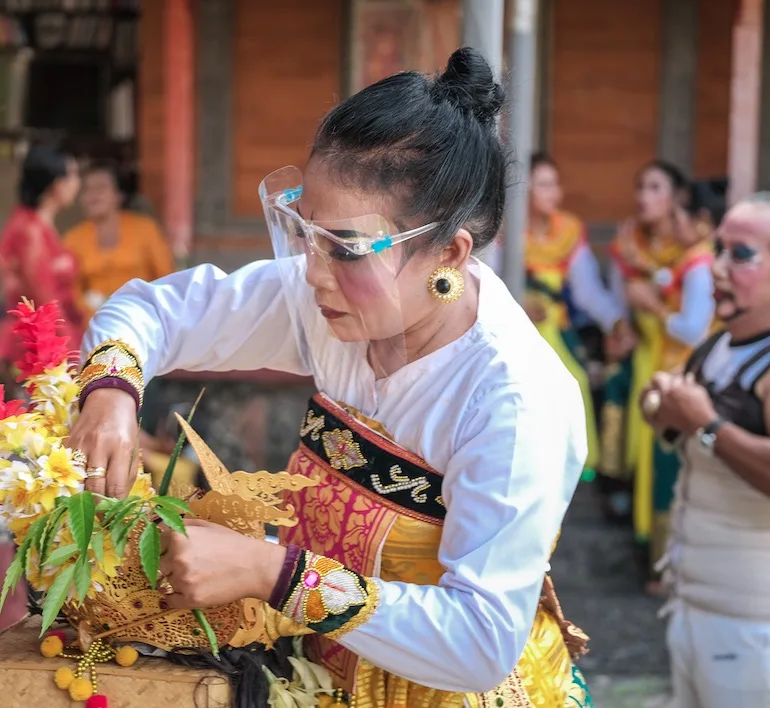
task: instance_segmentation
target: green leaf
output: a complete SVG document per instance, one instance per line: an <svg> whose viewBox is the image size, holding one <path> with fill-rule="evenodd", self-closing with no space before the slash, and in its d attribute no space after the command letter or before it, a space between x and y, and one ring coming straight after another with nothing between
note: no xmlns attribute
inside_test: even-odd
<svg viewBox="0 0 770 708"><path fill-rule="evenodd" d="M2 610L9 592L15 588L24 575L26 557L17 550L15 557L10 566L8 567L0 596L0 610Z"/></svg>
<svg viewBox="0 0 770 708"><path fill-rule="evenodd" d="M186 536L187 534L185 526L181 516L175 511L162 508L164 507L156 506L155 511L162 521L171 529Z"/></svg>
<svg viewBox="0 0 770 708"><path fill-rule="evenodd" d="M68 496L60 496L55 499L54 506L56 508L64 507L68 507L72 497Z"/></svg>
<svg viewBox="0 0 770 708"><path fill-rule="evenodd" d="M44 599L42 625L40 636L42 636L54 622L67 598L73 579L76 565L70 565L59 572Z"/></svg>
<svg viewBox="0 0 770 708"><path fill-rule="evenodd" d="M95 512L95 507L93 495L90 491L85 491L73 496L72 495L69 507L69 523L73 538L83 555L87 554L93 529Z"/></svg>
<svg viewBox="0 0 770 708"><path fill-rule="evenodd" d="M91 568L86 555L81 555L74 567L75 571L74 580L80 604L84 602L91 584Z"/></svg>
<svg viewBox="0 0 770 708"><path fill-rule="evenodd" d="M205 633L210 644L214 656L219 660L220 654L217 640L215 634L207 618L201 610L192 610L192 613Z"/></svg>
<svg viewBox="0 0 770 708"><path fill-rule="evenodd" d="M47 563L52 544L63 522L63 517L67 510L67 506L60 506L50 513L42 536L40 540L39 547L40 565L43 566Z"/></svg>
<svg viewBox="0 0 770 708"><path fill-rule="evenodd" d="M100 531L92 536L91 547L94 552L97 561L100 565L104 563L104 531Z"/></svg>
<svg viewBox="0 0 770 708"><path fill-rule="evenodd" d="M29 552L31 548L37 548L48 520L48 515L45 515L34 522L30 527L17 553L23 554L24 559L24 568L28 574L32 571L30 564L33 557Z"/></svg>
<svg viewBox="0 0 770 708"><path fill-rule="evenodd" d="M142 566L153 590L156 588L158 571L161 551L160 544L160 532L156 524L150 522L142 532L139 542L139 549Z"/></svg>
<svg viewBox="0 0 770 708"><path fill-rule="evenodd" d="M181 431L174 449L165 471L160 485L158 491L159 496L166 496L168 492L175 468L186 438L184 431ZM196 411L198 405L205 391L204 387L200 392L190 411L186 421L190 424Z"/></svg>
<svg viewBox="0 0 770 708"><path fill-rule="evenodd" d="M102 514L106 514L112 510L115 505L120 503L121 500L113 499L109 498L105 498L100 501L96 507L96 513Z"/></svg>
<svg viewBox="0 0 770 708"><path fill-rule="evenodd" d="M4 581L2 592L0 592L0 609L2 609L8 594L18 583L24 576L29 555L29 551L31 544L39 529L43 527L46 521L45 515L31 525L26 536L17 550L14 559L6 572L6 577Z"/></svg>
<svg viewBox="0 0 770 708"><path fill-rule="evenodd" d="M129 540L131 534L136 527L143 519L142 515L137 515L130 520L125 520L122 526L115 529L113 529L112 538L116 553L122 561L126 546ZM116 529L118 533L116 534Z"/></svg>
<svg viewBox="0 0 770 708"><path fill-rule="evenodd" d="M28 548L33 548L38 549L43 533L49 520L50 514L46 514L46 515L38 519L30 526L22 544Z"/></svg>
<svg viewBox="0 0 770 708"><path fill-rule="evenodd" d="M104 524L111 527L114 524L119 522L131 513L138 506L142 504L144 500L135 496L127 498L114 507L111 513L106 515L104 520Z"/></svg>
<svg viewBox="0 0 770 708"><path fill-rule="evenodd" d="M78 548L76 544L70 544L56 549L50 554L47 560L46 565L50 567L55 567L61 565L71 558L78 552Z"/></svg>
<svg viewBox="0 0 770 708"><path fill-rule="evenodd" d="M171 496L158 496L151 500L156 506L160 506L165 509L169 509L177 512L181 514L187 514L191 513L189 505L183 501Z"/></svg>

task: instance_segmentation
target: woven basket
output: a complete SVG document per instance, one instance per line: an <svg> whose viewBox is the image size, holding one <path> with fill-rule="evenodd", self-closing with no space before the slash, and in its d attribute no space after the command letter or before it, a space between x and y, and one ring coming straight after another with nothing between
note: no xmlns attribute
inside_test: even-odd
<svg viewBox="0 0 770 708"><path fill-rule="evenodd" d="M141 658L133 667L123 668L114 663L101 664L97 669L99 692L107 696L110 708L229 708L231 701L230 687L226 679L214 673L189 670L160 659ZM39 653L40 619L36 617L25 620L0 635L0 704L5 708L28 708L42 706L46 708L83 708L84 703L73 703L67 692L56 688L54 681L54 672L62 666L75 667L75 662L65 659L45 659Z"/></svg>

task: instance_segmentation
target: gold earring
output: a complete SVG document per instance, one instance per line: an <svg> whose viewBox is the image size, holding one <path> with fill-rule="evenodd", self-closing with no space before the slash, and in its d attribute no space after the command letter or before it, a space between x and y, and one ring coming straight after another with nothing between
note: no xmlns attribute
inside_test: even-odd
<svg viewBox="0 0 770 708"><path fill-rule="evenodd" d="M457 269L450 267L440 267L433 272L429 277L428 288L431 295L436 299L444 303L449 303L457 300L462 294L464 290L464 279L462 273Z"/></svg>

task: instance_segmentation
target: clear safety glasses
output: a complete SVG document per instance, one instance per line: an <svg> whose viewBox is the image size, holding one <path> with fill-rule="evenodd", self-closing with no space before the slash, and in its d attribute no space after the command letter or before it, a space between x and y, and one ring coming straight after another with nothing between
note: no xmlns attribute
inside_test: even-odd
<svg viewBox="0 0 770 708"><path fill-rule="evenodd" d="M439 224L435 222L410 230L396 233L387 219L379 215L370 215L327 222L314 221L300 214L297 208L302 192L302 174L297 167L287 166L268 175L260 185L259 192L271 234L280 233L286 241L288 252L274 254L277 258L299 254L300 247L305 253L310 252L328 262L357 261L371 254L380 254L397 245L435 229ZM278 245L273 237L274 249Z"/></svg>

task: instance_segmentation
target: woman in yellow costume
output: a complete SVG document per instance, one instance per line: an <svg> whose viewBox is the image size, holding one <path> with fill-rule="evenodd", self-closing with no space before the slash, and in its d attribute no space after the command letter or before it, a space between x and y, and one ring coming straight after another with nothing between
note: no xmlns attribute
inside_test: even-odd
<svg viewBox="0 0 770 708"><path fill-rule="evenodd" d="M264 600L300 627L308 654L326 667L351 706L386 708L469 706L588 706L591 698L573 660L582 653L585 636L563 618L545 570L564 515L581 473L586 455L585 417L578 386L494 273L473 255L492 241L502 222L507 162L496 124L504 93L480 53L468 48L454 52L445 72L433 78L411 71L381 80L332 109L318 129L305 173L288 166L266 177L259 190L276 258L250 264L228 276L212 266L201 266L148 284L136 280L123 288L96 313L86 337L87 361L112 362L82 390L82 413L69 441L86 453L89 466L107 468L87 482L96 491L125 494L142 380L173 369L216 370L267 368L313 376L320 392L311 400L289 468L316 483L289 494L299 523L282 531L279 544L247 538L231 530L195 520L188 522L187 536L165 532L162 571L174 593L168 600L174 607L214 607L237 597Z"/></svg>
<svg viewBox="0 0 770 708"><path fill-rule="evenodd" d="M680 171L666 162L656 161L644 167L639 173L636 189L637 216L622 225L611 247L614 281L622 281L639 339L631 358L615 368L607 383L605 408L603 414L604 456L602 462L602 473L623 478L633 477L633 518L637 540L649 549L651 564L655 564L662 554L668 529L668 515L679 465L676 453L663 448L655 439L652 429L644 422L638 402L642 391L657 370L670 371L682 366L695 346L707 336L714 317L713 286L710 268L713 252L710 237L713 229L706 220L689 216L683 207L688 197L688 183ZM657 580L650 580L648 591L657 592Z"/></svg>
<svg viewBox="0 0 770 708"><path fill-rule="evenodd" d="M625 315L622 299L615 297L603 284L598 263L587 242L585 226L579 218L561 209L563 195L556 163L547 155L539 153L531 159L529 216L526 246L527 289L525 309L539 331L556 352L580 386L586 412L588 445L587 470L592 470L598 462L599 446L590 381L584 365L579 336L570 321L567 299L586 314L606 333L630 341L632 337Z"/></svg>

